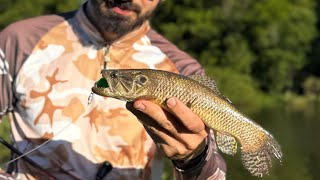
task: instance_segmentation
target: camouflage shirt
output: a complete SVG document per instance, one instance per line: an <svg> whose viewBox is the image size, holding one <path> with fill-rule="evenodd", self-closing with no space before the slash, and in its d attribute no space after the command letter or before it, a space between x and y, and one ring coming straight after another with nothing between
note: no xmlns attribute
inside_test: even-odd
<svg viewBox="0 0 320 180"><path fill-rule="evenodd" d="M192 58L151 29L148 22L144 23L140 28L128 34L110 45L106 45L97 30L87 18L82 7L79 10L61 15L48 15L25 20L12 24L2 31L0 35L0 117L9 112L14 146L22 152L26 152L38 146L47 140L53 140L28 155L34 161L53 175L58 179L94 179L102 162L109 161L113 166L113 170L107 175L105 179L151 179L152 160L155 154L155 146L143 127L125 107L125 102L110 98L106 98L95 95L92 101L88 106L88 99L93 85L101 76L100 72L107 60L107 68L149 68L158 69L180 73L184 75L197 74L202 74L203 70L197 61ZM195 171L184 171L176 168L175 173L176 178L201 178L224 179L225 163L216 152L214 143L210 143L206 156L206 162ZM46 178L38 170L20 159L16 163L14 174L20 179Z"/></svg>

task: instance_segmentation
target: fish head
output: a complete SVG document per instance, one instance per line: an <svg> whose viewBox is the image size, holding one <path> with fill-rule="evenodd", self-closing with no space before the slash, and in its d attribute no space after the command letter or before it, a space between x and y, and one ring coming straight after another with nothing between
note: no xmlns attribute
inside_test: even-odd
<svg viewBox="0 0 320 180"><path fill-rule="evenodd" d="M151 79L148 75L147 71L135 69L116 69L112 70L102 70L102 74L103 78L98 81L92 89L93 93L106 97L110 97L122 100L129 101L133 101L139 98L147 96L150 91L151 85Z"/></svg>

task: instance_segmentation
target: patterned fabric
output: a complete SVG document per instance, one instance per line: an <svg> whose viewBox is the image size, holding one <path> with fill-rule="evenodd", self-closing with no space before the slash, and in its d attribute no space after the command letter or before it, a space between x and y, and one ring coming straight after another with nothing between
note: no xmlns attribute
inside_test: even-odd
<svg viewBox="0 0 320 180"><path fill-rule="evenodd" d="M120 68L146 68L159 69L179 73L179 69L189 69L188 72L203 73L203 70L197 62L181 52L174 46L170 44L171 50L154 44L158 42L168 43L151 30L148 22L138 29L112 44L106 53L107 47L97 31L85 16L84 11L81 9L76 12L61 16L45 16L27 20L11 25L0 34L0 81L3 85L0 91L1 104L0 117L6 112L11 111L10 117L13 136L15 146L22 152L27 152L49 139L53 140L28 155L28 156L58 179L93 179L100 165L105 161L110 162L114 168L105 179L150 179L150 167L155 150L153 142L137 119L125 107L125 102L110 98L94 95L92 102L88 105L88 98L91 92L91 88L101 77L100 71L104 66L105 59L110 60L107 64L107 69ZM21 160L17 161L16 175L22 179L45 178L43 174ZM193 64L192 68L177 66L179 61L170 59L167 51L174 51L181 57ZM25 26L28 31L23 33L17 27ZM152 37L156 35L157 39Z"/></svg>

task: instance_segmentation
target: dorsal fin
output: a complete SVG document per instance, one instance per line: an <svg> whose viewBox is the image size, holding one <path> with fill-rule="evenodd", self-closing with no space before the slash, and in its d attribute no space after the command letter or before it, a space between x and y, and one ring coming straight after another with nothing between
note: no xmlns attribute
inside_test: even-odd
<svg viewBox="0 0 320 180"><path fill-rule="evenodd" d="M215 94L219 96L221 98L227 101L231 104L233 103L228 99L228 98L221 94L214 80L209 77L205 75L199 75L196 74L188 76L190 78L208 87L212 90L213 90Z"/></svg>

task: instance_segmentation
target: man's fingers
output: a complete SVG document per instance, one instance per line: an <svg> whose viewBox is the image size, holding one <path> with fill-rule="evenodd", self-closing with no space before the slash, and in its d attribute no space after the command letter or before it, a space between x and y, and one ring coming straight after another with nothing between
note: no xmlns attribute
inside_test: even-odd
<svg viewBox="0 0 320 180"><path fill-rule="evenodd" d="M186 128L192 132L196 133L200 133L205 130L205 126L202 120L185 105L177 98L176 97L172 97L167 100L167 105L169 109L177 118L181 120L181 122Z"/></svg>
<svg viewBox="0 0 320 180"><path fill-rule="evenodd" d="M132 112L137 118L140 122L147 126L156 126L158 125L156 121L146 114L138 110L134 107L133 103L127 103L126 106L126 108Z"/></svg>
<svg viewBox="0 0 320 180"><path fill-rule="evenodd" d="M170 119L173 119L172 115L163 110L161 107L149 101L143 100L137 100L137 101L133 103L133 111L130 109L138 118L143 124L155 126L155 123L159 125L170 132L171 133L175 133L176 129L174 127L173 122L170 121Z"/></svg>
<svg viewBox="0 0 320 180"><path fill-rule="evenodd" d="M150 101L144 100L136 100L133 104L131 108L126 107L133 112L138 118L144 124L149 126L158 127L156 124L163 128L167 130L167 133L170 133L174 137L185 145L187 149L193 149L197 147L198 143L199 143L208 135L204 129L203 121L198 120L200 125L196 126L197 128L192 131L185 127L184 123L180 122L185 120L178 120L178 118L189 118L188 122L192 123L196 118L200 119L198 116L194 117L192 116L193 112L189 109L182 103L176 105L182 105L186 108L184 114L187 114L184 116L176 117L164 110L159 106ZM174 110L179 113L180 108L175 107ZM197 130L199 128L203 127L201 130ZM132 110L130 109L135 108ZM135 110L138 109L139 111Z"/></svg>
<svg viewBox="0 0 320 180"><path fill-rule="evenodd" d="M160 152L166 157L172 159L181 159L186 157L189 152L182 143L175 138L163 128L159 126L160 127L149 126L143 125L150 136L154 141L157 147L157 148L161 150Z"/></svg>
<svg viewBox="0 0 320 180"><path fill-rule="evenodd" d="M127 103L126 107L129 110L143 123L144 127L148 133L155 143L157 147L164 156L171 159L181 159L186 157L189 152L185 147L185 145L175 138L174 135L167 130L160 126L159 123L146 114L140 111L135 109L133 103ZM156 116L160 116L162 115L158 115Z"/></svg>

